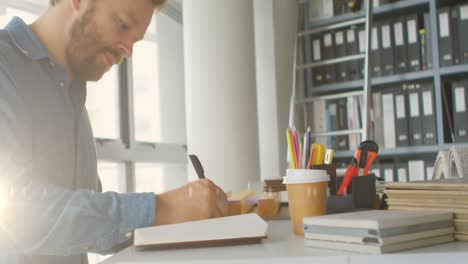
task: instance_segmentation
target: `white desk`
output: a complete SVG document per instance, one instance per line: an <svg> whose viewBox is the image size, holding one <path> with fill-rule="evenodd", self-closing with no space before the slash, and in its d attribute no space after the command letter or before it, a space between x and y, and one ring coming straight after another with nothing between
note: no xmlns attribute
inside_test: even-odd
<svg viewBox="0 0 468 264"><path fill-rule="evenodd" d="M404 264L408 263L429 264L468 264L468 242L457 242L391 254L379 255L365 255L340 251L323 250L304 246L304 238L293 235L289 220L269 221L268 237L261 244L206 248L148 251L137 251L131 246L103 262L103 264L118 264L181 263L239 263L246 263L250 264L265 263L273 264L280 263L335 264L364 264L368 263L377 264Z"/></svg>

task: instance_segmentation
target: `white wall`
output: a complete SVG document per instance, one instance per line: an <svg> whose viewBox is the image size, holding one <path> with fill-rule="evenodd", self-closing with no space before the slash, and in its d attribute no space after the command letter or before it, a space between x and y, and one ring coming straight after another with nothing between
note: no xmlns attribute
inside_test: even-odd
<svg viewBox="0 0 468 264"><path fill-rule="evenodd" d="M255 42L256 49L257 99L259 120L258 124L259 129L260 170L262 179L279 178L285 174L286 166L286 148L285 131L288 126L289 106L292 85L295 32L297 27L297 1L271 0L254 0Z"/></svg>
<svg viewBox="0 0 468 264"><path fill-rule="evenodd" d="M184 40L187 134L188 151L198 155L203 164L207 177L213 180L224 189L234 191L247 187L248 181L259 181L258 140L255 74L255 53L253 23L253 8L251 0L195 0L197 1L183 1ZM190 180L196 178L191 170Z"/></svg>

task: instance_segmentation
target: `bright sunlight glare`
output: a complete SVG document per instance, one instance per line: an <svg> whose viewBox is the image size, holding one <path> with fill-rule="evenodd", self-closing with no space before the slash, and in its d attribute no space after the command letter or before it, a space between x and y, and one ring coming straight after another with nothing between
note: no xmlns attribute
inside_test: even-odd
<svg viewBox="0 0 468 264"><path fill-rule="evenodd" d="M1 185L1 182L0 184L0 218L2 217L5 206L5 195L4 190Z"/></svg>

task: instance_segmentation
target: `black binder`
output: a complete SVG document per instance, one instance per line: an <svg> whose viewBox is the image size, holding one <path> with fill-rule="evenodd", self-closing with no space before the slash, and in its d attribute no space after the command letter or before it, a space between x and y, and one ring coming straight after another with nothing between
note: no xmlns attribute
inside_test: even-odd
<svg viewBox="0 0 468 264"><path fill-rule="evenodd" d="M333 38L333 34L332 32L328 32L323 35L322 40L323 59L326 60L334 59L335 57L335 50ZM323 74L325 79L324 78L324 83L331 83L335 82L335 69L334 65L327 65L322 67L322 68L324 72Z"/></svg>
<svg viewBox="0 0 468 264"><path fill-rule="evenodd" d="M454 6L452 7L451 8L451 23L452 29L451 27L452 41L453 60L453 64L460 64L460 41L461 35L466 34L468 33L459 31L459 8L455 6Z"/></svg>
<svg viewBox="0 0 468 264"><path fill-rule="evenodd" d="M458 34L460 43L459 48L460 46L460 63L464 64L468 63L468 33L467 35L468 29L468 4L466 4L458 7L459 13L459 23L458 28L459 30Z"/></svg>
<svg viewBox="0 0 468 264"><path fill-rule="evenodd" d="M424 41L424 45L422 47L424 50L422 57L423 61L421 67L424 70L432 69L433 67L432 40L432 33L430 25L430 17L429 13L424 13L423 17L424 23L424 29L422 29L423 33L424 33L422 36Z"/></svg>
<svg viewBox="0 0 468 264"><path fill-rule="evenodd" d="M322 49L322 45L321 36L317 36L317 37L312 38L311 45L312 43L311 51L312 49L312 62L317 63L315 62L319 62L323 60ZM323 84L325 79L324 74L322 68L318 67L317 67L310 69L312 73L313 79L313 83L316 87Z"/></svg>
<svg viewBox="0 0 468 264"><path fill-rule="evenodd" d="M350 29L346 30L346 55L349 56L358 54L358 42L357 31L356 27L351 27ZM359 64L357 60L353 60L346 63L347 73L347 80L358 80L359 78Z"/></svg>
<svg viewBox="0 0 468 264"><path fill-rule="evenodd" d="M467 102L467 98L466 100L468 89L467 80L459 80L461 81L456 81L452 83L452 94L453 116L453 122L455 133L455 142L468 142L468 125Z"/></svg>
<svg viewBox="0 0 468 264"><path fill-rule="evenodd" d="M312 62L312 53L311 36L305 36L302 41L303 45L303 64L308 64ZM306 96L308 96L309 91L312 87L313 83L313 78L311 69L304 69L303 73L304 75L304 84Z"/></svg>
<svg viewBox="0 0 468 264"><path fill-rule="evenodd" d="M361 8L362 0L344 0L345 5L344 9L344 13L351 13L356 12L360 10L361 10Z"/></svg>
<svg viewBox="0 0 468 264"><path fill-rule="evenodd" d="M347 100L348 99L345 98L337 100L337 112L338 126L338 130L346 130L348 129L348 125L347 104ZM336 139L336 147L335 145L336 150L349 150L349 136L337 136Z"/></svg>
<svg viewBox="0 0 468 264"><path fill-rule="evenodd" d="M333 0L333 4L334 16L342 15L344 12L344 0Z"/></svg>
<svg viewBox="0 0 468 264"><path fill-rule="evenodd" d="M419 71L421 68L421 58L420 43L418 31L419 30L418 21L418 17L415 13L415 15L410 15L406 17L407 49L408 67L408 71L412 72L415 71Z"/></svg>
<svg viewBox="0 0 468 264"><path fill-rule="evenodd" d="M381 64L382 66L381 59L381 50L380 52L381 46L381 40L380 27L379 25L375 25L372 29L372 39L371 43L372 59L372 74L377 77L382 75L382 71Z"/></svg>
<svg viewBox="0 0 468 264"><path fill-rule="evenodd" d="M415 84L413 83L408 85L408 95L409 123L409 127L410 145L423 145L422 128L422 119L421 108L420 91L419 93L420 88L420 84Z"/></svg>
<svg viewBox="0 0 468 264"><path fill-rule="evenodd" d="M434 90L433 83L425 81L420 83L421 86L420 91L420 95L422 102L422 118L423 120L422 124L423 128L422 127L423 135L423 143L426 145L435 145L437 142L437 135L436 122L435 111Z"/></svg>
<svg viewBox="0 0 468 264"><path fill-rule="evenodd" d="M395 73L403 73L407 72L407 54L406 45L407 41L406 24L404 18L400 18L393 22L394 44L395 42L394 49L394 55Z"/></svg>
<svg viewBox="0 0 468 264"><path fill-rule="evenodd" d="M381 24L380 28L381 38L381 67L382 75L390 75L394 74L394 58L393 49L394 43L393 36L392 27L390 22L386 22Z"/></svg>
<svg viewBox="0 0 468 264"><path fill-rule="evenodd" d="M335 49L335 57L337 58L341 58L346 56L346 50L345 39L346 31L335 31L334 35ZM342 82L346 80L347 80L347 68L346 63L341 62L343 63L340 63L336 64L336 81L338 82Z"/></svg>
<svg viewBox="0 0 468 264"><path fill-rule="evenodd" d="M438 26L439 34L438 39L439 37L439 56L440 66L444 67L445 66L449 66L453 64L452 38L451 33L451 16L450 7L445 7L438 10L438 20L439 24Z"/></svg>
<svg viewBox="0 0 468 264"><path fill-rule="evenodd" d="M307 64L312 63L313 52L312 41L312 36L308 35L310 36L304 36L303 39L303 64Z"/></svg>
<svg viewBox="0 0 468 264"><path fill-rule="evenodd" d="M405 146L409 146L409 139L408 108L406 100L407 96L407 85L403 84L401 88L396 87L393 91L394 95L395 117L396 143L397 147Z"/></svg>
<svg viewBox="0 0 468 264"><path fill-rule="evenodd" d="M455 139L455 132L453 124L453 112L454 106L453 108L452 93L452 83L444 82L442 82L441 85L442 104L443 108L443 118L442 123L444 127L444 140L447 142L456 142Z"/></svg>

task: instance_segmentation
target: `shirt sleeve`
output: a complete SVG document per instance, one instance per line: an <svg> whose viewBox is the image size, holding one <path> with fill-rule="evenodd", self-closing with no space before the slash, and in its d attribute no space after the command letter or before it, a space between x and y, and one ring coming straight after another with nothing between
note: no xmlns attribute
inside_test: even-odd
<svg viewBox="0 0 468 264"><path fill-rule="evenodd" d="M0 253L67 256L85 253L89 251L98 252L103 252L127 240L126 234L136 228L149 226L153 223L156 199L154 193L137 193L119 194L111 192L99 193L89 190L70 190L51 184L38 183L33 167L34 154L32 148L34 132L30 124L32 123L20 96L15 91L14 82L8 78L8 74L0 68Z"/></svg>

